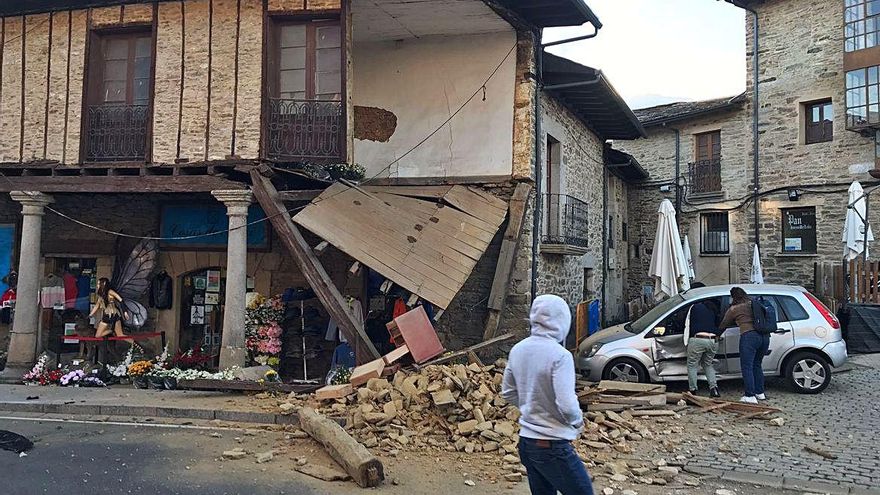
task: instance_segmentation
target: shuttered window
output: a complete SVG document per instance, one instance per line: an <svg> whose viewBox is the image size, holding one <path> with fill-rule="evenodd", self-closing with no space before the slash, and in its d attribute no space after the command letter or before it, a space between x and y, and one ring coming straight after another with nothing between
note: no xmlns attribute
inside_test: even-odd
<svg viewBox="0 0 880 495"><path fill-rule="evenodd" d="M824 101L805 105L805 143L809 144L832 141L833 139L833 107L831 101Z"/></svg>

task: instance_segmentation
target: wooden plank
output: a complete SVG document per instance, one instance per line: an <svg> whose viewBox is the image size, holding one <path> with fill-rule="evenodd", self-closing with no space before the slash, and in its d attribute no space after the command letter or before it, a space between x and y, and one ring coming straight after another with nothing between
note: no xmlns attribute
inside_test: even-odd
<svg viewBox="0 0 880 495"><path fill-rule="evenodd" d="M0 179L0 192L8 192L16 190L33 190L49 193L171 193L204 192L221 189L245 189L245 184L219 177L206 175L194 176L177 176L173 178L166 176L28 176L8 177Z"/></svg>
<svg viewBox="0 0 880 495"><path fill-rule="evenodd" d="M509 205L508 225L505 232L488 300L489 313L484 329L484 340L492 339L497 331L505 304L507 292L515 265L520 243L528 199L531 193L532 185L528 183L518 183L515 189Z"/></svg>
<svg viewBox="0 0 880 495"><path fill-rule="evenodd" d="M670 410L663 409L661 410L633 410L629 412L634 416L649 416L653 417L658 416L674 416L677 412Z"/></svg>
<svg viewBox="0 0 880 495"><path fill-rule="evenodd" d="M426 185L424 186L360 186L365 190L372 193L384 193L417 198L430 198L439 199L446 195L452 187L451 185L440 185L434 186Z"/></svg>
<svg viewBox="0 0 880 495"><path fill-rule="evenodd" d="M333 282L330 276L315 255L292 220L278 197L277 192L269 179L263 176L256 169L251 171L254 194L282 241L288 249L310 286L315 292L323 306L338 325L345 336L355 347L358 363L380 358L379 354L362 326L357 323L348 309L348 304Z"/></svg>
<svg viewBox="0 0 880 495"><path fill-rule="evenodd" d="M311 201L318 197L324 190L294 190L292 191L279 191L279 196L282 201L295 202L306 202Z"/></svg>
<svg viewBox="0 0 880 495"><path fill-rule="evenodd" d="M491 201L484 197L474 193L471 189L464 186L455 186L444 196L443 200L452 206L470 215L493 224L495 220L502 220L506 214L506 206L503 201L497 198L497 201Z"/></svg>
<svg viewBox="0 0 880 495"><path fill-rule="evenodd" d="M833 460L837 459L839 457L836 455L831 453L824 450L813 447L809 445L805 445L804 448L805 451L818 455L826 459Z"/></svg>
<svg viewBox="0 0 880 495"><path fill-rule="evenodd" d="M646 406L665 406L667 402L665 394L659 394L642 397L635 397L613 396L605 394L600 394L594 399L596 402L600 402L614 404L622 404Z"/></svg>
<svg viewBox="0 0 880 495"><path fill-rule="evenodd" d="M463 349L422 364L415 367L421 368L433 365L442 364L464 356L467 356L469 352L473 352L499 343L514 337L514 334L508 333L474 345L467 347Z"/></svg>
<svg viewBox="0 0 880 495"><path fill-rule="evenodd" d="M660 384L651 384L641 383L623 382L608 380L603 380L599 382L598 387L606 391L637 393L651 393L662 394L666 392L666 385Z"/></svg>

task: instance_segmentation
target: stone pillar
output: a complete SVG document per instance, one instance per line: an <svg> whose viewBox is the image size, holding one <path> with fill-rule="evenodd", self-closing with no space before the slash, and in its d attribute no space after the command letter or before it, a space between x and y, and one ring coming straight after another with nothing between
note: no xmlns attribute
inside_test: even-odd
<svg viewBox="0 0 880 495"><path fill-rule="evenodd" d="M246 363L245 332L246 293L247 271L247 230L245 226L247 222L248 209L254 199L250 190L212 190L212 195L226 206L230 232L228 234L225 297L222 338L219 367L223 369L233 366L243 367Z"/></svg>
<svg viewBox="0 0 880 495"><path fill-rule="evenodd" d="M3 375L17 374L18 379L22 372L30 368L35 361L37 346L37 331L39 323L39 292L40 278L41 236L42 222L45 206L53 202L53 197L39 192L12 191L10 195L12 199L22 204L22 223L15 311L8 352L7 364Z"/></svg>

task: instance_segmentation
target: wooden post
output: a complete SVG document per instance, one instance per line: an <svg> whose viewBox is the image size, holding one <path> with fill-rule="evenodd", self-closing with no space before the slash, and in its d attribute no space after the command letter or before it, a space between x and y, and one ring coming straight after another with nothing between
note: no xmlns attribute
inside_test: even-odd
<svg viewBox="0 0 880 495"><path fill-rule="evenodd" d="M378 486L384 479L384 469L382 463L368 451L366 447L353 438L337 423L319 414L312 409L306 407L299 411L300 428L322 444L333 459L340 464L358 485L365 488Z"/></svg>
<svg viewBox="0 0 880 495"><path fill-rule="evenodd" d="M484 331L484 340L488 340L494 337L498 328L505 303L507 291L515 263L521 237L527 202L532 190L532 184L525 182L520 182L516 187L509 204L509 220L504 236L488 301L489 312Z"/></svg>
<svg viewBox="0 0 880 495"><path fill-rule="evenodd" d="M254 169L251 173L254 194L284 244L288 249L310 286L315 292L318 298L350 343L354 344L358 363L364 363L381 357L366 334L364 328L356 322L349 310L347 302L315 255L312 249L306 242L297 226L292 221L270 180Z"/></svg>

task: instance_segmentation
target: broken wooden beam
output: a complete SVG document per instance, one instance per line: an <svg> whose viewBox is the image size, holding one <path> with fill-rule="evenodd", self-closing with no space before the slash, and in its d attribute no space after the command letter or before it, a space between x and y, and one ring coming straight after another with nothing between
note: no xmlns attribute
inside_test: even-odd
<svg viewBox="0 0 880 495"><path fill-rule="evenodd" d="M805 444L804 449L806 451L818 455L826 459L833 460L837 459L839 457L836 455L821 449L819 449Z"/></svg>
<svg viewBox="0 0 880 495"><path fill-rule="evenodd" d="M469 352L474 352L481 349L492 346L514 337L514 334L508 333L463 349L424 363L416 366L417 369L432 365L442 364L454 360L454 359L467 356Z"/></svg>
<svg viewBox="0 0 880 495"><path fill-rule="evenodd" d="M508 223L504 236L488 301L489 313L484 329L484 340L488 340L494 337L498 329L506 298L507 291L513 271L520 242L526 211L527 202L532 190L532 184L525 182L520 182L516 187L509 203L508 214Z"/></svg>
<svg viewBox="0 0 880 495"><path fill-rule="evenodd" d="M363 445L349 435L340 425L318 413L313 409L305 407L299 411L300 428L322 444L330 455L352 478L358 485L365 488L379 486L384 479L384 468L381 462Z"/></svg>
<svg viewBox="0 0 880 495"><path fill-rule="evenodd" d="M380 358L380 355L361 324L356 321L349 310L347 301L340 292L327 272L305 240L299 229L293 222L270 179L260 174L255 168L251 173L253 193L282 242L287 248L310 286L333 320L337 322L342 333L355 348L356 358L359 363Z"/></svg>
<svg viewBox="0 0 880 495"><path fill-rule="evenodd" d="M666 385L660 384L652 384L612 381L614 380L603 380L599 382L598 387L604 391L609 392L632 393L659 394L664 394L666 391Z"/></svg>
<svg viewBox="0 0 880 495"><path fill-rule="evenodd" d="M314 247L313 250L316 255L316 256L320 256L324 254L326 250L329 246L329 243L326 241L322 241Z"/></svg>

